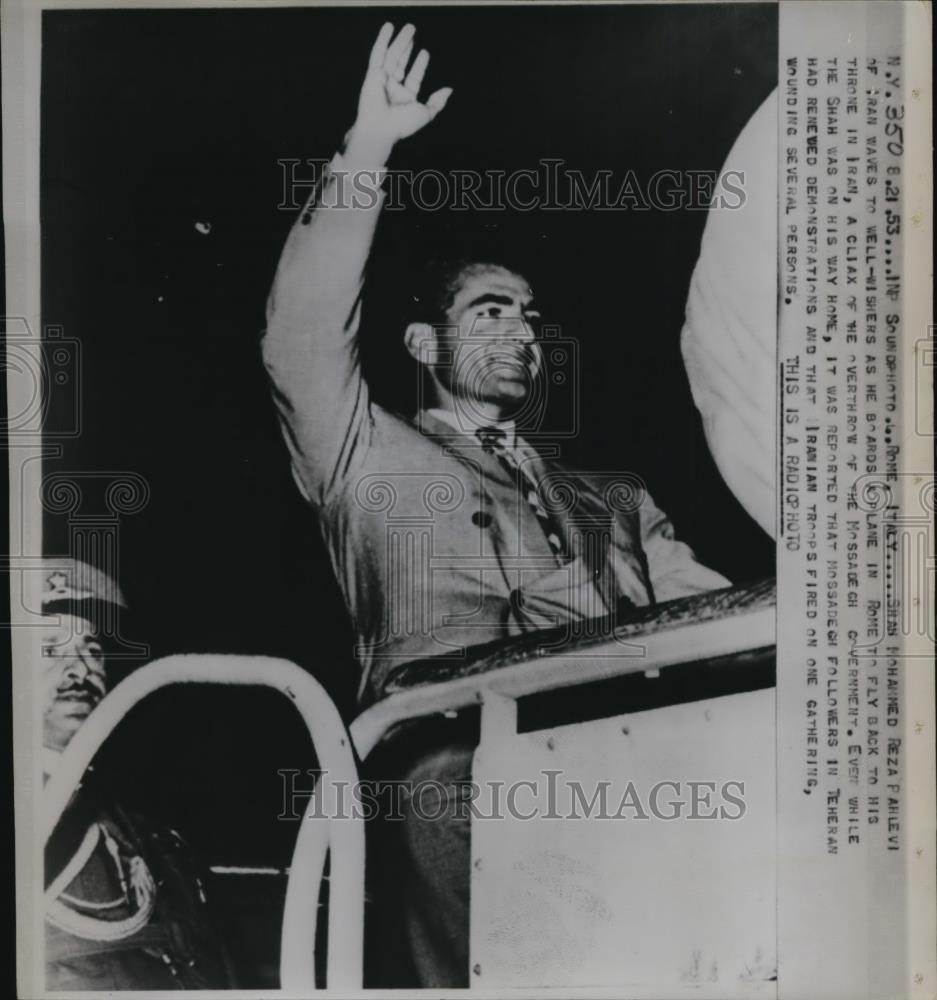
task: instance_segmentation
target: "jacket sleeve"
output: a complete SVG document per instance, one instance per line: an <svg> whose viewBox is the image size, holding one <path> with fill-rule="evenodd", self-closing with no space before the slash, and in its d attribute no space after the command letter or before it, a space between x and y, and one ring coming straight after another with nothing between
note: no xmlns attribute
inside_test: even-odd
<svg viewBox="0 0 937 1000"><path fill-rule="evenodd" d="M640 532L653 599L657 602L672 600L701 592L723 588L731 585L729 580L698 562L689 546L677 540L673 526L669 519L654 503L649 495L645 495L639 513Z"/></svg>
<svg viewBox="0 0 937 1000"><path fill-rule="evenodd" d="M282 252L267 306L267 323L262 342L263 359L297 482L307 499L320 506L350 474L371 442L373 428L368 393L360 370L358 340L364 272L384 197L379 187L380 177L372 174L367 184L353 186L349 177L341 171L341 157L337 154L323 174L321 183L292 228Z"/></svg>

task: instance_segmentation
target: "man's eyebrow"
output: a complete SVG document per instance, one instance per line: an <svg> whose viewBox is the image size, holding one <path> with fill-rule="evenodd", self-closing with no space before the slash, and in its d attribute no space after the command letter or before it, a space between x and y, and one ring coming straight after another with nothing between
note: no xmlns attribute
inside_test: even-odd
<svg viewBox="0 0 937 1000"><path fill-rule="evenodd" d="M502 305L510 305L514 303L515 297L488 292L474 299L467 304L466 308L472 308L478 305L490 303ZM538 305L532 298L526 302L521 304L521 308L525 311L538 311Z"/></svg>
<svg viewBox="0 0 937 1000"><path fill-rule="evenodd" d="M491 303L503 305L509 305L513 304L514 300L511 296L497 294L488 292L474 299L467 304L466 308L471 308L482 304Z"/></svg>

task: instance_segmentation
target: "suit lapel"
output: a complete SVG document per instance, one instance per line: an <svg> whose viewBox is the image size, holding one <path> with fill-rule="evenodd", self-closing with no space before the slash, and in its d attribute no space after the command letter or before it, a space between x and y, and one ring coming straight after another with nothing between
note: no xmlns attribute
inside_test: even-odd
<svg viewBox="0 0 937 1000"><path fill-rule="evenodd" d="M519 491L516 476L507 471L498 459L484 450L473 434L458 431L446 423L422 410L417 416L416 423L421 432L436 442L446 453L475 471L481 471L485 491L495 503L501 502L517 521L517 526L528 525L532 530L522 532L526 537L518 553L529 550L531 545L548 553L551 547ZM525 440L523 450L531 455L529 460L536 480L541 484L549 475L574 484L577 499L572 509L558 514L558 519L568 538L570 527L567 523L570 517L585 523L587 533L606 534L603 530L608 528L609 513L600 497L587 479L560 465L554 457L546 457ZM613 607L618 595L614 574L611 568L608 549L598 552L587 546L588 551L582 555L594 584L609 608ZM523 505L525 516L520 517L519 503Z"/></svg>
<svg viewBox="0 0 937 1000"><path fill-rule="evenodd" d="M515 487L501 463L493 456L484 451L479 442L471 433L459 431L424 411L417 414L416 424L421 432L436 442L446 453L474 470L481 470L485 483L491 481L503 487Z"/></svg>

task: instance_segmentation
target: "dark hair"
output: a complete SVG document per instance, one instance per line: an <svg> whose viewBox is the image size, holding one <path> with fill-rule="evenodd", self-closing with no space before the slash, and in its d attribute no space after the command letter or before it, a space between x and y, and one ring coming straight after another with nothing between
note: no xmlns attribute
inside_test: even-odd
<svg viewBox="0 0 937 1000"><path fill-rule="evenodd" d="M410 311L407 318L409 322L422 322L438 324L445 322L454 299L470 275L494 269L517 273L515 268L502 261L475 257L436 258L425 263L416 273L408 306Z"/></svg>

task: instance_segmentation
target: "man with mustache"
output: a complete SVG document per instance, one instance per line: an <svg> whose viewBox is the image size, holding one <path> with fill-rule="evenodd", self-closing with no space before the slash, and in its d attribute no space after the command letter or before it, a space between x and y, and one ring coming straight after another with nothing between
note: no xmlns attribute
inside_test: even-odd
<svg viewBox="0 0 937 1000"><path fill-rule="evenodd" d="M428 394L413 418L392 413L372 400L361 372L358 341L365 268L384 198L379 184L394 145L427 125L446 105L452 91L444 87L420 102L419 93L430 55L414 47L414 28L384 25L373 45L352 129L288 236L270 294L263 354L298 487L313 507L355 630L361 705L380 698L395 668L412 660L463 656L468 647L554 625L605 627L622 611L728 585L720 575L699 564L634 477L621 476L623 491L570 471L526 441L518 424L544 396L544 358L537 335L540 316L527 278L494 260L461 261L432 267L416 292L402 338L420 367ZM402 833L406 862L392 865L401 877L394 891L397 908L379 932L386 944L395 927L402 930L413 967L376 985L468 986L469 818L424 823L409 812ZM454 726L449 736L421 748L406 777L442 781L454 795L470 774L474 739Z"/></svg>
<svg viewBox="0 0 937 1000"><path fill-rule="evenodd" d="M230 985L224 953L210 926L205 899L194 862L179 835L123 810L90 768L45 848L46 984L47 990L102 990L200 989ZM74 559L48 559L44 567L42 654L44 690L43 719L43 769L50 776L75 733L85 724L93 724L93 710L108 692L105 623L113 624L125 601L115 582L98 569Z"/></svg>

